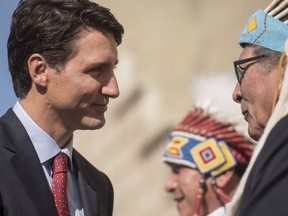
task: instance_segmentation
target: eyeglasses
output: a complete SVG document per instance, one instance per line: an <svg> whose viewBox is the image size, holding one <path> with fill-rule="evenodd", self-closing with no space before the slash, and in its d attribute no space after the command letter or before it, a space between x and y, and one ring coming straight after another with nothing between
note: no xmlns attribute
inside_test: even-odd
<svg viewBox="0 0 288 216"><path fill-rule="evenodd" d="M241 84L243 78L245 73L246 73L247 69L254 63L252 63L248 65L244 68L240 67L240 65L248 62L254 61L259 59L269 57L266 55L258 55L260 56L256 56L249 58L243 59L235 61L234 62L234 68L238 82Z"/></svg>

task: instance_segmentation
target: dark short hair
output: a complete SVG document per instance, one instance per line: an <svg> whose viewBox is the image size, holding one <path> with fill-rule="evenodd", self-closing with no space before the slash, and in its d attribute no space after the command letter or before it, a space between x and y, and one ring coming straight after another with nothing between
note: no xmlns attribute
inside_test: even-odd
<svg viewBox="0 0 288 216"><path fill-rule="evenodd" d="M21 0L13 14L11 27L7 45L8 51L8 57L9 69L12 77L14 90L17 97L25 98L31 87L32 81L28 69L27 61L33 53L38 53L42 55L50 66L56 68L63 66L67 63L68 59L75 51L74 45L76 40L80 38L83 31L90 28L103 32L108 32L113 34L117 45L121 44L124 31L123 26L117 21L108 8L103 7L96 3L85 0Z"/></svg>

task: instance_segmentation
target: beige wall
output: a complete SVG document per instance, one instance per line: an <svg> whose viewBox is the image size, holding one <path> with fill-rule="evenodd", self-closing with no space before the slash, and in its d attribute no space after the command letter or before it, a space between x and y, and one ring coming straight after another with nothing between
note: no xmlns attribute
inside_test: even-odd
<svg viewBox="0 0 288 216"><path fill-rule="evenodd" d="M192 80L200 74L216 73L222 71L233 71L232 62L238 58L241 50L238 44L239 35L251 14L259 8L264 8L271 1L265 0L252 1L248 0L144 0L100 0L100 4L110 8L112 12L125 27L125 35L119 49L119 58L120 62L116 72L119 82L121 93L120 98L112 101L107 114L107 124L103 129L96 131L77 132L75 136L76 148L81 152L97 167L107 173L113 183L115 191L115 205L114 216L176 216L177 212L170 196L164 192L163 187L169 172L168 168L161 162L161 156L168 134L173 126L184 116L192 104L189 94Z"/></svg>

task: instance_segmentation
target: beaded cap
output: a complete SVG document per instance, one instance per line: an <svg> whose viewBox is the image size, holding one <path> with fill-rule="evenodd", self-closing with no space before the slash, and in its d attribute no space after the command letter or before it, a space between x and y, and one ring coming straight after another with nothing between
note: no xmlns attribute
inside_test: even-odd
<svg viewBox="0 0 288 216"><path fill-rule="evenodd" d="M287 25L288 21L287 17L288 13L288 0L275 0L264 10L257 10L249 19L247 24L244 28L241 35L239 42L241 46L245 43L257 45L267 48L274 51L280 52L284 52L285 48L285 42L288 37L288 27Z"/></svg>

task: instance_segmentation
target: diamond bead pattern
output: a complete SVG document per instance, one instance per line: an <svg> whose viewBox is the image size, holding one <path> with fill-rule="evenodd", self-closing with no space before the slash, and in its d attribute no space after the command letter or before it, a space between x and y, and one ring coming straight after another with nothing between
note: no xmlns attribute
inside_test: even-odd
<svg viewBox="0 0 288 216"><path fill-rule="evenodd" d="M68 209L67 189L67 170L68 156L64 153L60 152L55 158L52 165L53 174L52 187L52 192L54 197L55 203L58 213L59 216L70 216L69 207Z"/></svg>

